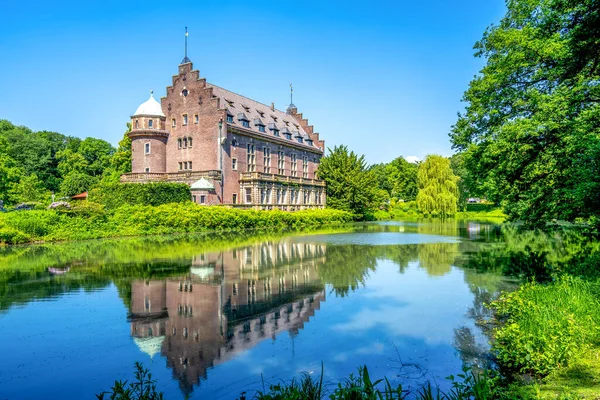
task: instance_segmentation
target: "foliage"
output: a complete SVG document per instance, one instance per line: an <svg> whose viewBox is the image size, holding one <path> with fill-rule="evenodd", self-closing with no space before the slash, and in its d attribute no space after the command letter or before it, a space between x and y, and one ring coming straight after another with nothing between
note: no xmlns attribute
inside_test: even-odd
<svg viewBox="0 0 600 400"><path fill-rule="evenodd" d="M329 154L321 159L318 169L318 177L326 182L327 205L332 208L353 213L363 219L368 219L375 205L375 201L377 197L377 180L373 172L367 169L366 162L363 155L359 156L342 145L329 150Z"/></svg>
<svg viewBox="0 0 600 400"><path fill-rule="evenodd" d="M390 195L398 200L411 201L415 201L418 192L417 179L418 164L408 162L402 157L398 157L388 164L386 166L386 172L388 181L391 188Z"/></svg>
<svg viewBox="0 0 600 400"><path fill-rule="evenodd" d="M70 210L38 210L6 213L0 214L0 225L23 233L22 239L39 240L49 241L66 240L78 240L109 237L157 235L172 233L187 233L213 231L238 231L248 229L283 230L352 222L352 214L338 210L320 209L303 210L291 213L277 210L267 211L233 209L221 207L206 207L189 202L164 204L160 206L123 206L116 209L109 209L105 211L104 207L89 200L79 204L74 204Z"/></svg>
<svg viewBox="0 0 600 400"><path fill-rule="evenodd" d="M132 166L132 142L128 135L131 130L131 124L129 121L127 124L127 129L121 141L119 141L118 147L112 158L111 163L113 168L120 174L125 173L130 173Z"/></svg>
<svg viewBox="0 0 600 400"><path fill-rule="evenodd" d="M189 202L191 198L191 193L188 185L180 183L154 182L156 183L137 184L107 183L97 187L89 193L89 199L102 204L109 208L114 209L124 205L150 205L155 206L170 203L174 203Z"/></svg>
<svg viewBox="0 0 600 400"><path fill-rule="evenodd" d="M61 195L70 197L90 190L97 182L97 178L94 177L81 172L74 171L65 176L60 185L60 191Z"/></svg>
<svg viewBox="0 0 600 400"><path fill-rule="evenodd" d="M600 303L598 299L599 284L587 282L580 279L565 276L546 286L535 283L528 283L515 292L504 294L491 305L500 319L505 319L503 325L495 331L495 341L493 347L502 365L520 372L546 375L559 367L566 367L580 356L600 339Z"/></svg>
<svg viewBox="0 0 600 400"><path fill-rule="evenodd" d="M418 174L418 181L419 191L417 195L417 202L419 210L427 216L440 217L447 217L456 214L457 210L458 195L457 178L453 173L451 169L449 160L443 157L435 155L429 155L423 163L419 165Z"/></svg>
<svg viewBox="0 0 600 400"><path fill-rule="evenodd" d="M115 381L114 385L111 389L111 392L103 392L95 396L99 400L109 399L112 400L161 400L164 398L162 392L158 392L156 388L156 380L153 380L151 374L148 369L144 368L141 363L135 362L135 380L129 383L126 381ZM108 395L110 397L104 397Z"/></svg>
<svg viewBox="0 0 600 400"><path fill-rule="evenodd" d="M38 178L36 174L33 174L21 177L18 183L13 183L8 192L8 198L11 203L36 202L45 202L50 200L51 196L50 192L46 189L43 184Z"/></svg>
<svg viewBox="0 0 600 400"><path fill-rule="evenodd" d="M460 116L451 133L453 147L464 153L464 163L478 189L485 193L490 200L502 203L510 218L523 220L532 225L540 225L550 219L571 220L596 214L600 209L597 193L600 189L600 73L600 17L597 0L516 0L507 2L507 12L499 25L490 27L475 46L476 56L487 58L487 63L480 75L473 80L464 96L467 108Z"/></svg>

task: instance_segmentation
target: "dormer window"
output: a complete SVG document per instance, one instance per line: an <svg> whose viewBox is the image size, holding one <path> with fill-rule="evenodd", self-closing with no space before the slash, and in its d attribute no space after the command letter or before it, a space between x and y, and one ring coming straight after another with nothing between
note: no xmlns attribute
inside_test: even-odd
<svg viewBox="0 0 600 400"><path fill-rule="evenodd" d="M301 137L297 137L297 142L299 143L303 143L303 138Z"/></svg>
<svg viewBox="0 0 600 400"><path fill-rule="evenodd" d="M254 121L254 125L258 127L259 132L266 132L265 130L265 126L261 119L259 118L255 118Z"/></svg>
<svg viewBox="0 0 600 400"><path fill-rule="evenodd" d="M242 122L242 126L248 128L250 127L250 122L249 120L244 113L238 113L238 120Z"/></svg>
<svg viewBox="0 0 600 400"><path fill-rule="evenodd" d="M311 139L307 139L306 142L307 145L312 146L313 146L313 140Z"/></svg>
<svg viewBox="0 0 600 400"><path fill-rule="evenodd" d="M259 125L258 128L259 131L262 132L266 132L265 127L264 125Z"/></svg>
<svg viewBox="0 0 600 400"><path fill-rule="evenodd" d="M284 134L286 139L291 140L291 138L292 138L290 133L286 133Z"/></svg>
<svg viewBox="0 0 600 400"><path fill-rule="evenodd" d="M274 129L273 131L273 135L279 137L280 135L279 136L279 131L278 129Z"/></svg>
<svg viewBox="0 0 600 400"><path fill-rule="evenodd" d="M148 120L148 128L153 128L153 120Z"/></svg>
<svg viewBox="0 0 600 400"><path fill-rule="evenodd" d="M227 116L227 123L234 123L233 115L232 115L228 113Z"/></svg>

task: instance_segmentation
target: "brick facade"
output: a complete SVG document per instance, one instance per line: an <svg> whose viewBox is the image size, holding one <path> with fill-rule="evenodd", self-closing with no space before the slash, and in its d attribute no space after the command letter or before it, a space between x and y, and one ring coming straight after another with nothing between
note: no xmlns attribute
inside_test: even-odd
<svg viewBox="0 0 600 400"><path fill-rule="evenodd" d="M132 173L123 175L121 181L127 182L170 181L184 182L191 185L201 176L209 180L215 189L191 190L196 202L206 204L222 204L248 208L278 208L290 210L325 206L325 184L314 176L323 155L324 143L293 105L283 112L208 83L189 62L179 66L179 73L172 78L172 85L168 87L155 115L132 115ZM247 189L250 195L248 203Z"/></svg>

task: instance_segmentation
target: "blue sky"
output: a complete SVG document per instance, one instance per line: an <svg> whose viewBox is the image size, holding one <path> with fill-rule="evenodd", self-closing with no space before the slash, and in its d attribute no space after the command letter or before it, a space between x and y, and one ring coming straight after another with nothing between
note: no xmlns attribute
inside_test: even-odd
<svg viewBox="0 0 600 400"><path fill-rule="evenodd" d="M251 0L125 1L106 0L101 2L31 1L0 0L0 8L4 17L0 29L0 118L38 130L51 130L79 137L93 136L117 144L131 115L139 104L147 99L151 88L162 97L183 56L184 26L190 30L188 56L208 81L264 103L284 109L289 102L289 84L294 83L294 103L326 141L327 147L343 144L364 155L369 163L388 162L400 155L423 157L427 154L452 155L448 133L463 105L460 100L469 82L484 64L473 57L473 47L488 25L498 22L505 12L504 0L344 1L257 1Z"/></svg>

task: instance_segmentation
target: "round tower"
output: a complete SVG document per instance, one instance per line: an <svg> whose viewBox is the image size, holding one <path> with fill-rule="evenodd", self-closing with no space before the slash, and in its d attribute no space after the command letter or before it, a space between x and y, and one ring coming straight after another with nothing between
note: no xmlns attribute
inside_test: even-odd
<svg viewBox="0 0 600 400"><path fill-rule="evenodd" d="M166 129L166 118L159 103L155 99L151 90L150 98L139 106L131 118L131 131L128 135L132 141L132 173L166 173L166 147L169 133Z"/></svg>

